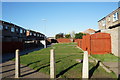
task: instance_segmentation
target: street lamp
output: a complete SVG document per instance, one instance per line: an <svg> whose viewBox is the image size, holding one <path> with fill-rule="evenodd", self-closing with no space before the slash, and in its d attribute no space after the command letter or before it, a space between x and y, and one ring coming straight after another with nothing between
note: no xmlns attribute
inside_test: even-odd
<svg viewBox="0 0 120 80"><path fill-rule="evenodd" d="M46 19L42 19L43 23L44 21L45 32L44 32L46 35L46 22L47 20ZM44 43L43 41L44 45L44 49L45 48L47 47L46 42L46 36L44 36Z"/></svg>
<svg viewBox="0 0 120 80"><path fill-rule="evenodd" d="M43 23L44 21L45 32L44 32L46 35L46 22L47 20L46 19L42 19Z"/></svg>

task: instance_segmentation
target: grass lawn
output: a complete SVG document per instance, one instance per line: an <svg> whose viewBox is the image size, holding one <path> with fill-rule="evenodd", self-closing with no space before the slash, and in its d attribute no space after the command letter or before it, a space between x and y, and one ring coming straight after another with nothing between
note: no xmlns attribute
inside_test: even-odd
<svg viewBox="0 0 120 80"><path fill-rule="evenodd" d="M48 74L50 73L50 63L49 65L50 59L50 49L54 48L55 49L56 71L56 76L60 78L81 78L82 74L82 63L80 63L76 62L76 59L83 59L83 54L80 53L83 53L80 49L76 48L76 43L65 43L63 44L56 44L52 46L45 49L40 50L32 52L26 55L21 56L20 59L21 64L23 64L29 66L31 68L36 70L37 71L42 72ZM109 73L105 72L105 70L100 67L96 68L95 66L97 65L94 63L89 63L89 69L91 74L93 74L92 77L96 77L97 76L99 78L104 77L108 78L114 77L116 76L112 73Z"/></svg>
<svg viewBox="0 0 120 80"><path fill-rule="evenodd" d="M116 62L120 61L120 57L115 56L112 54L100 54L102 55L98 54L92 54L94 55L90 55L97 59L103 62Z"/></svg>

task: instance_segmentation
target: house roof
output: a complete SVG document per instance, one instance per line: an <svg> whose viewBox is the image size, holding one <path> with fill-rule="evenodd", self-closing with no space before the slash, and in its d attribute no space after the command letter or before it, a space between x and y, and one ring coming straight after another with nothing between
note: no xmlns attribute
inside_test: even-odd
<svg viewBox="0 0 120 80"><path fill-rule="evenodd" d="M117 11L120 9L120 7L118 7L118 8L110 13L106 16L99 20L97 21L99 22L104 19L108 16Z"/></svg>
<svg viewBox="0 0 120 80"><path fill-rule="evenodd" d="M94 29L90 29L90 28L86 30L82 33L90 33L88 34L96 32Z"/></svg>

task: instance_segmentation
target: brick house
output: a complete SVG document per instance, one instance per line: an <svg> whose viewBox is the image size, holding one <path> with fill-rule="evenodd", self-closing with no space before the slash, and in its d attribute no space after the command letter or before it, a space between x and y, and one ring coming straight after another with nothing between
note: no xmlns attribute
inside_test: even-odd
<svg viewBox="0 0 120 80"><path fill-rule="evenodd" d="M12 41L15 42L13 41L17 42L21 42L26 39L26 29L23 28L14 24L8 22L2 21L0 19L0 30L2 34L1 37L2 35L2 41L5 42L10 42Z"/></svg>
<svg viewBox="0 0 120 80"><path fill-rule="evenodd" d="M94 34L96 31L94 29L90 29L90 28L86 30L82 33L89 34Z"/></svg>
<svg viewBox="0 0 120 80"><path fill-rule="evenodd" d="M45 40L46 36L45 38L45 35L39 32L34 31L32 30L28 30L12 23L0 20L0 43L2 46L0 46L1 47L2 47L2 53L9 53L13 52L17 49L23 50L26 49L38 47L43 46L41 42L39 41L44 40Z"/></svg>
<svg viewBox="0 0 120 80"><path fill-rule="evenodd" d="M105 17L98 21L98 25L100 30L100 32L109 33L110 33L111 37L111 44L112 50L111 50L114 55L119 56L120 56L120 47L119 49L120 45L119 46L120 42L120 6L119 8L115 10L109 14Z"/></svg>
<svg viewBox="0 0 120 80"><path fill-rule="evenodd" d="M118 26L120 23L120 14L119 16L120 12L120 8L117 9L111 13L109 14L105 17L98 21L99 28L100 30L109 29L113 27L114 26Z"/></svg>
<svg viewBox="0 0 120 80"><path fill-rule="evenodd" d="M43 40L45 37L45 35L39 32L34 31L30 30L27 30L26 37L27 35L27 39L32 40Z"/></svg>

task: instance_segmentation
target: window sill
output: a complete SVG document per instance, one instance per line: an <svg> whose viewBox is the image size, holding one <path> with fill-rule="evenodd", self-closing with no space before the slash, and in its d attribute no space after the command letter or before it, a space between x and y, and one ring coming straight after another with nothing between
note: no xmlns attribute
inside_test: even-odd
<svg viewBox="0 0 120 80"><path fill-rule="evenodd" d="M114 21L112 22L114 23L118 21L118 20Z"/></svg>

